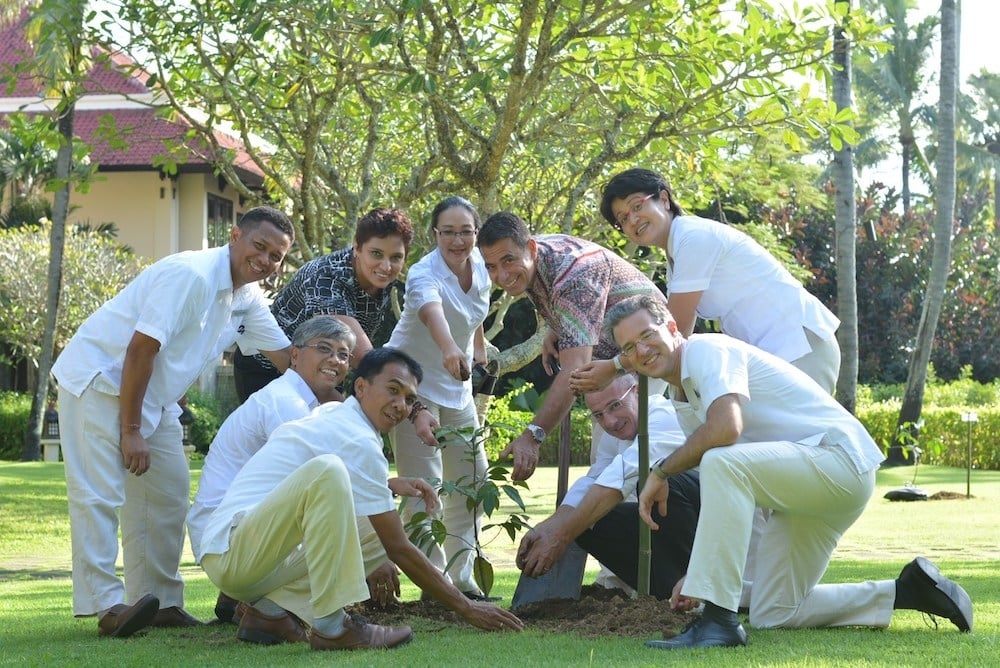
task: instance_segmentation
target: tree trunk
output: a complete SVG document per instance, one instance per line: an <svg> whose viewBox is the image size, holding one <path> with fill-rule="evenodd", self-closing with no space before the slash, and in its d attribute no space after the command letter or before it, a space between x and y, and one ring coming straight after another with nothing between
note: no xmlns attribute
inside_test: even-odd
<svg viewBox="0 0 1000 668"><path fill-rule="evenodd" d="M957 16L955 0L943 0L941 7L941 67L938 118L938 147L935 192L936 205L935 234L931 267L915 345L909 364L907 385L897 425L897 435L886 464L903 463L903 447L917 442L928 365L948 278L956 194L956 164L955 109L957 90L958 47L957 34Z"/></svg>
<svg viewBox="0 0 1000 668"><path fill-rule="evenodd" d="M834 155L835 224L837 277L837 309L841 323L837 335L842 354L842 361L836 388L836 395L841 404L853 413L855 408L858 367L858 337L855 247L856 241L856 212L853 158L853 147L845 143ZM834 27L834 51L833 96L838 111L852 107L851 84L851 47L849 38L840 25ZM848 0L844 3L850 11L851 2Z"/></svg>
<svg viewBox="0 0 1000 668"><path fill-rule="evenodd" d="M22 461L37 461L40 457L40 443L43 424L42 417L47 404L50 372L53 358L56 323L60 298L66 221L68 214L71 180L75 103L64 97L58 122L62 142L57 154L56 169L56 178L63 185L55 194L50 233L50 250L47 281L46 302L46 318L39 360L36 387L33 398L22 457Z"/></svg>

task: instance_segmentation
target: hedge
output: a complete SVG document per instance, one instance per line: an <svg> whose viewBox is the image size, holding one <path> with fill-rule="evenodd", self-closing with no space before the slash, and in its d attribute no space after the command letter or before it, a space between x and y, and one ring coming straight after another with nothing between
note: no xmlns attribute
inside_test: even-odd
<svg viewBox="0 0 1000 668"><path fill-rule="evenodd" d="M32 399L30 395L13 392L0 392L0 460L20 460L23 452Z"/></svg>

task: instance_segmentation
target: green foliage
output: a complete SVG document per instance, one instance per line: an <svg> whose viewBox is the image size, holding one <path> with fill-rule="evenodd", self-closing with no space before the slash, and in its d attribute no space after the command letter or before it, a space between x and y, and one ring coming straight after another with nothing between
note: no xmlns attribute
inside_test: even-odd
<svg viewBox="0 0 1000 668"><path fill-rule="evenodd" d="M11 345L19 356L36 361L39 355L45 320L46 291L49 256L49 222L0 230L0 307L5 315L0 321L0 339ZM144 261L125 250L110 235L96 231L78 231L66 235L63 263L63 282L55 336L55 349L61 350L85 319L106 301L118 293L143 267Z"/></svg>
<svg viewBox="0 0 1000 668"><path fill-rule="evenodd" d="M206 454L221 425L225 418L222 413L222 407L217 398L212 393L205 393L193 388L186 393L188 410L193 414L195 419L191 426L191 440L197 452Z"/></svg>
<svg viewBox="0 0 1000 668"><path fill-rule="evenodd" d="M25 436L27 429L31 404L31 395L12 392L0 392L0 460L19 460L23 451Z"/></svg>

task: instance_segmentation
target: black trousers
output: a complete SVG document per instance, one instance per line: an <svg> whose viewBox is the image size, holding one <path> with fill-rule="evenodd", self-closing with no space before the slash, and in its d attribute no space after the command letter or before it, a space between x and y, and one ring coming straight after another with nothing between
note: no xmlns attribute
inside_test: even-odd
<svg viewBox="0 0 1000 668"><path fill-rule="evenodd" d="M697 472L686 472L669 477L668 512L666 517L659 516L655 505L651 515L661 528L651 532L651 555L650 593L660 599L669 598L675 583L687 573L700 507L700 484ZM639 526L638 503L620 503L593 526L577 538L576 543L633 588L637 587Z"/></svg>
<svg viewBox="0 0 1000 668"><path fill-rule="evenodd" d="M281 375L274 366L264 366L256 357L243 355L241 351L237 346L233 356L234 383L237 395L241 404L253 393L262 388Z"/></svg>

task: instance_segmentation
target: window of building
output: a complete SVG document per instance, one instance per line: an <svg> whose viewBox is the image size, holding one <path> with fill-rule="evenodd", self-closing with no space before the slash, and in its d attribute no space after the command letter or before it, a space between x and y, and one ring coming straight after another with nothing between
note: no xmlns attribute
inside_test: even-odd
<svg viewBox="0 0 1000 668"><path fill-rule="evenodd" d="M229 242L231 230L235 222L234 215L234 202L213 194L208 194L207 207L208 211L207 230L207 238L209 247L217 247L225 245Z"/></svg>

